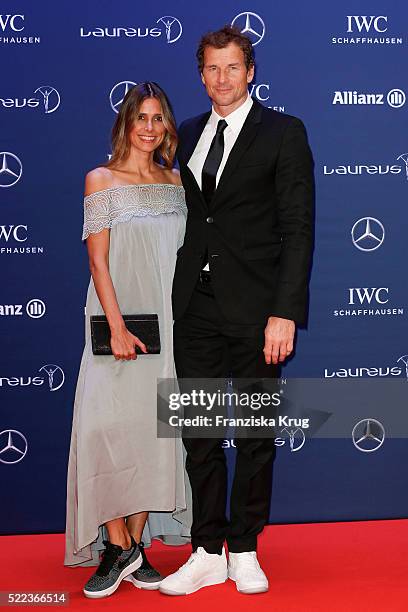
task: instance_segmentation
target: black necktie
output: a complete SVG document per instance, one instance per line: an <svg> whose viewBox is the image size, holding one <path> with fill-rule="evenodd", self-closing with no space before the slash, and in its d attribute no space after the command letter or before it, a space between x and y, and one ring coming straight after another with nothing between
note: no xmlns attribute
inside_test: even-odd
<svg viewBox="0 0 408 612"><path fill-rule="evenodd" d="M217 129L213 139L202 170L202 192L207 203L209 206L216 187L216 178L218 170L222 160L224 149L224 135L223 133L228 124L224 119L218 121Z"/></svg>

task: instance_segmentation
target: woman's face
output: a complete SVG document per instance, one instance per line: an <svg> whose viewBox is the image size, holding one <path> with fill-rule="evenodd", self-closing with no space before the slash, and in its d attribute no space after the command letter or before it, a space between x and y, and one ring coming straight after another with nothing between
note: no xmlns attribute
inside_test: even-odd
<svg viewBox="0 0 408 612"><path fill-rule="evenodd" d="M138 116L136 118L133 127L130 132L130 140L132 145L138 149L147 153L151 153L160 146L163 141L166 134L166 129L163 122L162 110L161 105L158 99L153 97L149 97L144 100L139 110Z"/></svg>

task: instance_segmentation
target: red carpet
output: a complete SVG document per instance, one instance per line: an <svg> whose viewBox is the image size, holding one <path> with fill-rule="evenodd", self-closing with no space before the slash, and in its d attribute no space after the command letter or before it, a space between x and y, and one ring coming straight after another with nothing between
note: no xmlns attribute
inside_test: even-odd
<svg viewBox="0 0 408 612"><path fill-rule="evenodd" d="M165 612L206 610L212 612L229 609L234 611L263 610L270 612L408 612L408 520L364 522L269 526L259 540L259 557L270 581L270 590L267 594L251 595L238 594L231 580L221 586L209 587L186 597L168 597L156 592L142 591L123 581L116 593L107 599L95 601L86 599L80 591L93 569L89 568L66 568L62 566L64 535L0 536L0 591L68 591L70 595L69 610L132 610L161 611ZM189 556L189 547L167 547L155 541L148 554L150 560L165 574L175 570ZM44 606L21 606L17 609L45 609ZM48 610L65 608L47 606Z"/></svg>

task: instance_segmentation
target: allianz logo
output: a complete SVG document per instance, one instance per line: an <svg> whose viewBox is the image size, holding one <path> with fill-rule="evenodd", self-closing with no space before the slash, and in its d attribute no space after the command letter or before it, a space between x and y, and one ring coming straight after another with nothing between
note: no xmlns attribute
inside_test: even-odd
<svg viewBox="0 0 408 612"><path fill-rule="evenodd" d="M0 304L0 316L21 316L24 314L23 311L23 305L21 304Z"/></svg>
<svg viewBox="0 0 408 612"><path fill-rule="evenodd" d="M362 93L355 91L345 90L347 91L335 91L332 100L332 105L364 105L362 106L370 105L372 106L379 105L383 106L387 103L392 108L400 108L406 103L406 95L404 91L400 89L392 89L387 94L381 93Z"/></svg>
<svg viewBox="0 0 408 612"><path fill-rule="evenodd" d="M0 304L0 316L22 316L26 314L31 318L37 319L43 317L46 312L46 306L43 300L36 298L28 301L24 308L24 304Z"/></svg>
<svg viewBox="0 0 408 612"><path fill-rule="evenodd" d="M335 91L332 102L333 105L339 104L342 105L384 105L384 94L374 93L359 93L356 91Z"/></svg>

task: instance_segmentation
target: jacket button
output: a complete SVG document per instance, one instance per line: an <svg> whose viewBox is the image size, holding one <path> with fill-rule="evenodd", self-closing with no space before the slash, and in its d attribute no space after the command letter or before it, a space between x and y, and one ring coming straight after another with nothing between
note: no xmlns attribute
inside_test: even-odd
<svg viewBox="0 0 408 612"><path fill-rule="evenodd" d="M212 218L211 216L206 218L206 222L210 224L214 222L213 216Z"/></svg>

